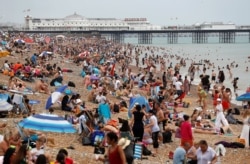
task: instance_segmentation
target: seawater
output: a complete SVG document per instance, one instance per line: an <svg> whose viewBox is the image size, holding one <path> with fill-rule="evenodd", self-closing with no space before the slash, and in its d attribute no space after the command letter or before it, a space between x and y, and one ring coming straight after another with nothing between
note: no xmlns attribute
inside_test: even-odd
<svg viewBox="0 0 250 164"><path fill-rule="evenodd" d="M177 55L187 59L186 62L186 67L180 69L183 76L188 74L188 67L192 61L197 62L197 63L204 59L209 60L215 65L215 68L210 67L210 69L207 69L206 74L211 75L213 68L218 76L218 65L224 71L225 75L225 79L224 86L231 88L233 93L232 79L239 76L238 87L239 87L237 91L238 95L245 93L246 88L250 86L250 50L249 36L236 36L236 43L219 43L218 37L208 37L208 44L192 44L192 37L178 37L178 44L167 44L167 37L154 37L151 45L140 45L143 46L149 46L154 50L154 54L161 56L165 54L172 55ZM125 38L125 42L137 45L139 39L135 38ZM229 65L233 62L235 67L238 63L238 67L231 68L232 78L229 78L229 73L225 66ZM173 66L180 61L174 59L170 61ZM196 72L196 78L193 82L197 84L199 81L199 77ZM158 51L155 50L155 47L161 47L164 49L158 49ZM152 54L151 51L144 51L144 53ZM249 72L246 71L246 67L249 67ZM140 58L145 57L143 53ZM204 66L200 66L201 71ZM234 93L232 99L235 99ZM169 66L170 62L165 65Z"/></svg>

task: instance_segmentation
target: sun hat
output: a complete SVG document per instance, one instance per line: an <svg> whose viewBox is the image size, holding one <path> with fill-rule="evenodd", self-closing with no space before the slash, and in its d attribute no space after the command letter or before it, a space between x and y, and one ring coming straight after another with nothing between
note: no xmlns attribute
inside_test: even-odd
<svg viewBox="0 0 250 164"><path fill-rule="evenodd" d="M76 104L83 102L81 100L81 99L76 99Z"/></svg>
<svg viewBox="0 0 250 164"><path fill-rule="evenodd" d="M118 145L122 147L122 149L124 149L129 145L131 141L126 138L121 138L120 140L119 138Z"/></svg>
<svg viewBox="0 0 250 164"><path fill-rule="evenodd" d="M221 101L221 99L219 98L217 98L217 101Z"/></svg>

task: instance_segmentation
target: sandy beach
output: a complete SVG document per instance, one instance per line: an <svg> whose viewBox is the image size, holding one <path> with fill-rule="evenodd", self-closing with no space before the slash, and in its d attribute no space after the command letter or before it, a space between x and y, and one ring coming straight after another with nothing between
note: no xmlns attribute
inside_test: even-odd
<svg viewBox="0 0 250 164"><path fill-rule="evenodd" d="M55 147L50 147L48 146L44 149L55 159L57 153L60 148L66 148L71 146L75 149L67 149L70 157L79 164L83 164L87 163L92 164L101 162L95 160L95 156L93 153L95 147L87 146L83 146L79 140L79 134L74 134L45 133L47 136L55 138ZM73 72L64 72L63 78L64 84L68 81L73 81L77 87L71 89L75 92L80 93L82 101L85 101L87 109L94 110L98 105L88 101L88 96L90 91L83 87L83 79L80 75L81 71L81 65L74 63L71 56L55 54L53 60L47 62L52 64L55 63L62 68L70 69ZM140 163L144 164L148 163L155 164L164 164L168 160L171 162L168 157L169 152L174 150L180 145L180 139L174 138L174 133L172 138L173 142L165 144L160 144L159 155L156 157L147 156L148 159L136 160L135 163ZM226 155L220 158L220 164L245 164L250 163L250 153L249 149L240 149L226 148ZM242 129L242 125L231 125L235 135L222 135L200 134L194 133L195 142L203 139L207 140L210 146L215 148L215 142L221 141L234 142L240 134ZM180 108L185 113L191 115L194 109L200 105L196 103L197 97L197 86L195 85L191 85L190 94L185 96L182 102L189 102L190 106L187 108ZM12 52L11 56L0 58L0 65L2 66L7 59L10 64L19 61L24 64L26 58L30 58L33 53L37 51L37 50L31 48L29 52L24 52L22 57L19 53ZM49 113L45 109L45 105L49 95L42 93L37 93L39 94L28 95L29 99L35 100L39 100L41 104L33 105L36 113ZM0 118L0 123L6 123L8 124L6 129L13 129L15 126L12 120L20 120L24 118L6 118ZM65 112L61 110L59 104L55 103L52 108L56 109L54 113L64 117ZM112 114L112 119L118 119L118 117L127 118L127 112L121 112L119 113ZM8 85L9 76L1 74L0 84ZM208 105L207 110L213 110L213 103L212 96L208 95L207 102ZM112 103L121 101L108 92L107 99ZM129 66L134 74L140 72L139 68L134 65L135 59L133 58L133 65ZM27 86L33 89L35 83L25 82ZM162 77L162 73L158 68L155 77ZM75 44L68 41L64 43L64 46ZM180 59L172 58L173 63L178 63ZM176 128L173 122L167 125L172 128ZM116 67L117 73L121 65L117 64ZM54 91L55 87L49 86L50 91ZM52 77L47 77L48 82L52 81ZM239 119L242 120L242 116L235 116ZM242 112L243 110L241 106L237 106ZM147 147L152 150L152 144ZM142 93L139 89L135 87L136 90ZM133 57L135 57L134 51L132 51ZM199 78L196 78L196 84L197 84ZM233 103L231 107L236 107ZM0 133L4 135L4 131ZM215 117L211 112L213 118ZM36 77L35 80L39 80ZM6 90L1 92L7 92Z"/></svg>

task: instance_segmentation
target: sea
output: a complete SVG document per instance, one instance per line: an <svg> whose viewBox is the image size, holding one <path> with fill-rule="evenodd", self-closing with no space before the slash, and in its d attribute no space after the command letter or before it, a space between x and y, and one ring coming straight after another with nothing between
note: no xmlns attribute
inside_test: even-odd
<svg viewBox="0 0 250 164"><path fill-rule="evenodd" d="M237 77L239 78L238 83L238 90L235 92L239 95L244 94L246 90L250 85L250 69L246 72L246 67L250 68L250 50L249 35L244 36L236 36L235 43L219 43L219 38L215 36L216 37L208 37L208 43L204 44L192 44L192 37L178 37L178 44L168 44L167 37L153 37L152 44L148 45L139 45L140 46L150 46L153 50L157 47L159 48L158 51L154 51L155 56L156 55L163 56L164 54L171 55L177 55L187 59L186 62L186 67L182 67L180 71L183 76L188 75L188 68L192 61L198 63L206 59L215 64L215 68L210 67L205 73L211 77L212 69L218 74L218 66L223 70L225 74L225 78L224 85L232 90L232 102L238 105L242 103L235 100L236 96L233 91L233 87L232 80ZM125 43L129 43L131 44L138 45L138 37L125 37ZM230 63L234 62L234 68L231 68L232 78L230 78L228 70L227 71L226 66L232 64ZM198 73L197 73L193 84L197 84L200 82ZM177 60L171 60L173 66L180 61ZM152 54L151 51L145 52L144 53ZM200 66L201 71L202 70L203 66ZM143 53L140 57L144 57ZM169 63L166 63L168 67Z"/></svg>

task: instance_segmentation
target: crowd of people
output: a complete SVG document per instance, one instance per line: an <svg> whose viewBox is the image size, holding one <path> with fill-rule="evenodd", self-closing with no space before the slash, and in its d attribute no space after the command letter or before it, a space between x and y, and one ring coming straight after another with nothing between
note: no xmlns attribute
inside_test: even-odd
<svg viewBox="0 0 250 164"><path fill-rule="evenodd" d="M65 83L64 72L69 70L61 69L60 64L48 62L53 55L48 56L44 55L37 55L45 51L50 51L61 56L59 57L71 59L77 67L80 67L81 86L87 94L76 93L67 90L60 103L62 111L68 112L70 124L84 124L92 134L96 131L103 131L106 135L106 139L102 146L108 146L107 155L96 158L102 161L108 160L110 164L122 163L126 163L127 159L127 155L122 147L118 142L125 134L131 138L131 142L140 142L146 145L152 145L152 156L158 156L159 152L159 148L163 143L166 132L174 133L180 140L180 146L175 150L173 158L175 164L185 161L201 164L210 162L215 163L217 159L216 153L204 139L197 143L193 133L214 134L234 134L230 124L233 118L229 111L231 107L230 100L232 94L230 89L222 85L225 78L221 69L217 81L216 73L213 71L211 79L206 73L206 69L201 70L192 63L189 68L189 76L182 76L181 72L181 68L186 66L185 59L179 56L165 55L165 58L155 55L153 50L148 47L142 47L138 46L117 44L101 39L83 39L77 38L64 45L57 44L55 40L52 44L39 43L35 50L36 52L30 58L26 58L24 63L18 61L15 63L10 63L6 60L3 66L3 75L10 76L8 86L9 90L25 91L29 90L33 93L37 92L47 94L51 94L51 88L60 84ZM11 160L12 163L42 163L45 161L53 161L47 153L43 150L44 143L50 140L45 141L43 137L36 137L36 148L30 149L28 144L21 144L20 139L16 134L6 134L0 146L4 156L4 163ZM193 86L192 83L196 75L200 77L200 83L197 87L197 101L199 108L195 109L192 115L189 115L182 109L190 107L190 102L185 102L185 97L189 95ZM243 126L242 132L240 138L245 140L245 147L249 147L249 109L244 110L243 121L235 120L235 124L241 122ZM55 163L73 163L69 157L66 150L63 149L58 152ZM118 129L118 124L113 124L114 120L112 116L120 112L128 113L129 120L123 118L122 127ZM135 99L142 96L147 100L143 103L137 101L133 107L129 106L129 101ZM85 100L98 106L94 113L90 111L88 106L85 105ZM33 88L29 88L27 84L33 77L37 78ZM131 68L130 64L135 59L138 71ZM15 47L11 41L13 48L25 54L24 48L20 47ZM171 60L174 58L178 58L180 62L173 66ZM36 112L30 107L28 114L33 114ZM212 104L209 104L211 97L208 92L212 90ZM235 90L237 89L237 79L233 83ZM161 73L157 72L157 65L160 65ZM211 105L214 110L208 110ZM52 107L49 112L54 113ZM211 120L215 116L215 123ZM172 128L173 122L177 126ZM84 55L78 56L83 51ZM51 80L50 84L47 79ZM80 125L79 129L83 130ZM209 67L211 63L207 63ZM227 111L227 115L223 114ZM11 145L15 145L14 149ZM28 104L28 97L26 104Z"/></svg>

